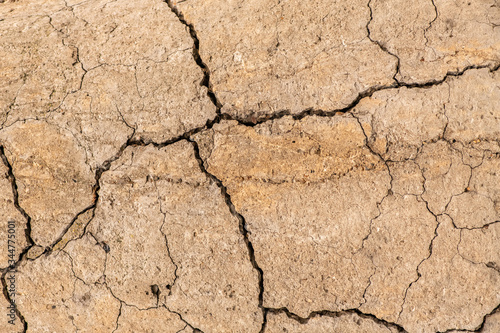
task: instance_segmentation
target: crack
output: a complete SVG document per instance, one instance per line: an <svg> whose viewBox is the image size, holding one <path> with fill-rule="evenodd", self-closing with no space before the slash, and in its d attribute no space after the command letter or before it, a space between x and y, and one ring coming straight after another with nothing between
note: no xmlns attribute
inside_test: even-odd
<svg viewBox="0 0 500 333"><path fill-rule="evenodd" d="M83 72L81 76L78 88L67 93L60 104L62 105L67 95L75 93L82 89L83 83L85 76L88 72L88 70L84 66L80 58L80 51L77 45L70 44L66 44L66 40L69 36L65 33L64 33L62 29L58 29L53 25L52 20L53 20L51 16L47 15L49 20L49 24L56 33L60 34L61 41L62 45L63 45L69 48L73 48L74 62L72 66L79 64ZM77 18L73 11L73 7L68 5L65 0L65 4L68 9L69 7L73 17Z"/></svg>
<svg viewBox="0 0 500 333"><path fill-rule="evenodd" d="M373 43L377 45L381 50L390 55L396 58L397 62L396 64L396 68L395 72L393 76L393 80L397 83L400 84L396 77L400 72L400 65L401 61L399 57L395 54L388 50L387 47L380 42L371 38L371 32L369 26L373 20L373 10L371 7L371 1L373 0L369 0L367 6L369 10L370 15L370 19L366 25L367 34L367 38Z"/></svg>
<svg viewBox="0 0 500 333"><path fill-rule="evenodd" d="M159 231L163 236L165 241L165 245L167 250L167 254L175 268L174 271L174 279L171 284L166 285L166 289L168 290L168 295L169 297L172 293L172 289L176 282L179 277L177 271L178 273L178 265L177 265L172 257L170 248L169 247L169 243L167 237L167 235L163 232L163 228L166 222L167 214L169 212L163 210L160 197L159 191L156 185L156 181L153 177L153 183L158 193L158 198L160 209L160 211L163 215L163 221ZM157 304L159 304L159 293L158 289L156 293L157 297Z"/></svg>
<svg viewBox="0 0 500 333"><path fill-rule="evenodd" d="M455 229L462 230L479 230L488 229L489 227L490 226L495 224L500 223L500 219L496 221L490 222L483 225L479 227L458 227L454 226ZM453 221L453 219L446 213L443 214L446 215Z"/></svg>
<svg viewBox="0 0 500 333"><path fill-rule="evenodd" d="M243 118L235 117L226 113L221 113L219 119L213 122L217 123L221 120L235 120L241 125L252 127L266 122L282 118L286 116L292 116L294 120L299 120L309 116L332 117L339 113L347 113L352 111L364 98L371 97L375 93L379 91L394 89L405 87L409 89L417 88L428 88L439 85L446 82L450 77L460 77L468 71L470 70L489 69L491 73L497 71L500 67L500 63L492 69L491 66L485 65L475 66L477 65L471 65L457 71L450 71L441 79L435 79L420 83L408 83L397 81L389 85L375 86L369 88L359 93L355 99L345 107L331 110L327 110L308 108L298 113L293 113L289 110L282 110L271 114L258 117L251 115Z"/></svg>
<svg viewBox="0 0 500 333"><path fill-rule="evenodd" d="M197 159L200 168L203 173L220 188L222 197L223 196L231 214L239 221L239 230L247 247L249 259L254 269L258 274L259 285L258 306L262 311L264 320L260 332L263 332L266 324L265 318L267 318L266 313L267 309L263 305L264 283L264 274L262 269L261 269L256 261L254 248L249 238L249 233L247 228L247 224L245 218L241 214L237 212L235 207L231 200L231 198L221 180L220 180L206 169L204 160L201 157L197 141L189 140L193 144L195 158Z"/></svg>
<svg viewBox="0 0 500 333"><path fill-rule="evenodd" d="M21 76L21 78L23 82L19 88L18 88L14 97L12 101L8 106L4 115L3 114L4 119L1 123L0 126L0 130L3 129L9 118L9 115L12 110L16 105L17 100L21 91L24 87L26 84L27 79L28 75L23 71L23 73Z"/></svg>
<svg viewBox="0 0 500 333"><path fill-rule="evenodd" d="M184 327L176 332L174 333L179 333L185 330L188 326L186 324Z"/></svg>
<svg viewBox="0 0 500 333"><path fill-rule="evenodd" d="M361 303L358 307L358 309L362 306L367 303L366 294L368 291L368 290L372 284L372 278L377 272L377 267L374 262L373 258L370 258L370 260L372 263L372 264L374 267L373 273L369 276L368 283L363 292L362 298L362 302ZM370 228L370 233L368 236L367 235L363 241L371 234L371 225Z"/></svg>
<svg viewBox="0 0 500 333"><path fill-rule="evenodd" d="M473 260L466 258L464 254L460 251L460 246L462 242L462 234L464 230L473 230L475 229L471 229L461 228L459 232L459 242L458 242L456 247L457 253L462 259L474 265L483 265L488 268L493 270L500 274L500 267L494 262L483 262L481 261L477 262ZM500 222L500 221L493 222L496 223ZM481 228L474 228L477 229L483 229ZM450 218L452 221L451 217Z"/></svg>
<svg viewBox="0 0 500 333"><path fill-rule="evenodd" d="M19 197L16 179L13 173L13 169L5 154L4 146L0 145L0 157L2 161L7 168L7 176L11 183L15 208L19 211L26 221L25 235L27 242L27 246L23 249L22 249L16 262L3 270L1 277L1 279L3 294L9 304L15 304L15 301L9 293L6 279L6 275L10 272L17 273L17 269L23 258L25 258L30 248L32 248L35 244L31 236L31 218L23 208L19 204ZM15 312L23 326L23 332L27 332L28 324L24 317L17 307L17 305L15 305Z"/></svg>
<svg viewBox="0 0 500 333"><path fill-rule="evenodd" d="M123 302L120 302L120 306L118 315L116 319L116 324L115 328L112 332L112 333L116 332L116 331L119 327L119 320L122 314L123 304Z"/></svg>
<svg viewBox="0 0 500 333"><path fill-rule="evenodd" d="M73 284L73 291L72 295L74 299L75 297L75 291L76 287L75 286L78 281L82 282L85 285L91 287L91 284L88 283L82 278L77 275L74 269L74 260L72 256L67 251L63 250L61 252L65 254L69 259L70 263L70 267L75 280Z"/></svg>
<svg viewBox="0 0 500 333"><path fill-rule="evenodd" d="M404 310L404 304L405 306L408 291L411 287L414 284L419 280L422 275L419 271L420 266L427 260L432 256L433 250L433 245L434 241L438 236L438 229L440 225L437 215L433 213L429 207L428 202L420 197L425 204L428 211L430 213L435 217L436 222L436 226L434 231L434 235L430 242L429 247L428 249L429 253L427 257L421 260L421 261L417 266L416 268L417 278L409 284L404 293L403 301L401 305L401 309L398 315L396 322L399 322L401 315Z"/></svg>
<svg viewBox="0 0 500 333"><path fill-rule="evenodd" d="M28 324L25 318L19 310L16 303L14 299L12 299L10 294L9 293L7 284L6 279L6 275L10 272L12 272L8 269L6 269L2 274L1 279L3 295L9 304L15 304L15 312L20 321L23 326L23 333L26 333L28 329ZM13 272L17 272L17 271L15 266ZM19 261L16 264L17 267L17 264Z"/></svg>
<svg viewBox="0 0 500 333"><path fill-rule="evenodd" d="M377 202L377 207L379 211L379 213L374 219L381 215L380 205L381 205L385 198L389 197L388 196L393 194L393 186L394 178L392 174L388 163L394 161L384 159L382 155L373 150L369 143L369 139L362 124L360 120L357 116L353 114L352 116L356 119L364 136L365 145L370 152L374 155L378 157L384 164L387 169L388 174L390 178L388 193L384 197L380 202ZM371 222L370 225L371 227Z"/></svg>
<svg viewBox="0 0 500 333"><path fill-rule="evenodd" d="M156 306L143 309L142 309L135 305L127 303L116 296L106 282L103 283L108 290L112 296L114 298L120 302L120 306L119 313L116 320L116 328L111 332L115 332L118 328L119 327L118 322L122 314L122 310L124 305L128 307L131 307L136 309L139 311L147 311L153 309L158 309L161 307L165 308L168 311L173 314L177 315L179 318L186 326L182 329L179 331L183 331L187 326L193 330L193 333L199 332L203 333L202 329L197 328L189 323L183 318L181 314L175 311L171 310L164 304L161 305L161 306L157 304Z"/></svg>
<svg viewBox="0 0 500 333"><path fill-rule="evenodd" d="M461 329L447 329L446 331L438 332L436 333L443 333L462 332L479 333L484 331L486 322L488 318L489 317L495 314L500 312L500 304L499 304L490 312L483 317L483 319L481 323L477 328L473 330Z"/></svg>
<svg viewBox="0 0 500 333"><path fill-rule="evenodd" d="M365 138L365 145L370 152L376 156L385 164L390 180L389 184L390 186L387 193L380 201L376 203L377 207L378 213L377 215L370 219L369 227L369 231L367 235L362 239L361 247L353 253L355 254L363 250L366 242L372 234L373 230L373 221L380 217L382 215L382 211L381 207L385 199L394 194L393 189L393 184L394 178L391 172L389 165L389 161L385 160L380 154L375 152L369 144L369 140L367 135L363 127L359 118L354 115L353 116L357 121L360 127ZM367 302L366 298L366 294L372 283L372 277L377 273L377 267L374 262L373 258L369 258L374 268L373 273L369 277L368 284L364 290L362 297L363 301L358 307L358 308Z"/></svg>
<svg viewBox="0 0 500 333"><path fill-rule="evenodd" d="M15 208L19 211L26 221L25 235L28 245L23 249L22 249L17 261L14 265L16 267L32 246L36 245L31 236L31 218L24 209L20 206L19 201L19 196L17 182L14 174L13 173L13 169L5 154L4 146L0 145L0 157L7 169L7 177L11 183L13 195L13 201Z"/></svg>
<svg viewBox="0 0 500 333"><path fill-rule="evenodd" d="M61 234L52 244L48 246L42 254L50 254L57 245L62 242L64 237L77 221L78 221L79 217L92 210L91 215L89 220L84 227L81 235L74 239L68 240L61 249L62 251L71 240L81 239L86 233L86 229L87 225L91 222L94 217L97 199L94 199L93 204L87 207L78 213L77 214L68 225Z"/></svg>
<svg viewBox="0 0 500 333"><path fill-rule="evenodd" d="M208 67L201 57L200 52L200 45L198 36L193 24L187 22L184 16L175 5L171 0L165 0L171 11L176 15L180 22L188 28L191 37L193 41L193 57L196 63L201 69L203 72L204 76L199 85L207 87L207 95L215 106L217 114L219 114L222 107L222 105L215 94L210 81L210 71Z"/></svg>
<svg viewBox="0 0 500 333"><path fill-rule="evenodd" d="M427 46L429 41L427 35L428 30L431 28L433 23L437 20L438 16L438 10L436 5L434 1L435 0L430 0L434 8L435 13L435 17L430 21L428 27L427 26L424 30L424 37L426 41L425 44L425 46Z"/></svg>
<svg viewBox="0 0 500 333"><path fill-rule="evenodd" d="M202 70L205 76L200 84L208 88L207 94L216 107L217 117L207 123L205 127L191 130L197 132L202 130L209 129L216 123L218 123L222 120L236 120L240 125L251 126L255 126L262 123L292 115L295 120L298 120L313 115L325 117L329 117L333 116L337 113L344 113L349 112L358 105L361 100L366 97L371 97L375 92L379 91L404 87L411 89L414 88L426 88L439 85L447 81L448 77L454 77L461 76L466 72L473 69L479 69L488 68L492 73L500 68L500 63L492 68L490 65L470 65L455 71L449 71L440 79L435 79L419 83L407 83L397 80L396 77L400 72L400 60L398 56L392 53L383 45L379 42L371 38L371 33L369 26L373 18L371 5L371 0L367 3L370 11L370 20L366 26L369 40L376 44L385 52L393 56L397 59L396 71L393 77L394 83L389 85L373 86L359 93L357 97L350 103L344 107L331 110L314 109L313 107L307 108L298 113L293 113L287 109L260 116L253 114L242 118L233 116L229 114L221 112L222 104L217 98L213 90L210 80L210 70L200 56L199 47L200 42L196 31L193 24L187 22L184 16L171 0L166 0L167 4L173 13L178 17L179 21L187 27L194 42L193 49L193 58ZM183 138L189 138L189 135L183 135Z"/></svg>
<svg viewBox="0 0 500 333"><path fill-rule="evenodd" d="M150 309L157 309L158 307L159 306L155 306L146 308L141 308L133 304L130 304L124 301L114 294L113 290L111 288L107 283L106 281L102 282L102 283L110 293L112 296L114 298L120 302L120 303L130 307L132 307L140 311L146 311Z"/></svg>
<svg viewBox="0 0 500 333"><path fill-rule="evenodd" d="M49 255L53 252L54 247L62 241L64 237L73 226L80 216L92 210L92 214L89 220L85 224L82 231L81 235L79 237L69 240L62 248L63 250L68 243L73 240L80 239L87 233L86 231L87 227L93 219L99 198L100 184L100 180L104 172L108 171L111 166L112 162L120 158L126 148L131 144L130 142L135 134L135 128L131 127L133 130L128 139L119 149L117 153L113 156L105 161L102 165L97 168L95 174L95 183L92 188L93 198L93 203L77 214L59 237L52 244L48 246L42 254Z"/></svg>
<svg viewBox="0 0 500 333"><path fill-rule="evenodd" d="M187 326L193 330L193 333L197 333L199 332L203 333L204 332L200 329L192 325L185 320L180 313L177 312L169 309L165 304L161 305L170 312L177 315L182 322L186 324L186 326Z"/></svg>
<svg viewBox="0 0 500 333"><path fill-rule="evenodd" d="M307 317L301 317L284 307L280 308L267 308L268 312L274 314L285 313L289 318L294 320L302 324L306 324L310 319L317 317L322 317L324 316L334 318L340 317L344 315L351 314L355 314L362 318L371 320L376 323L394 329L398 332L403 333L407 333L407 331L401 326L395 323L384 320L379 318L372 314L362 312L358 309L348 309L340 311L334 311L324 310L314 311L310 313Z"/></svg>

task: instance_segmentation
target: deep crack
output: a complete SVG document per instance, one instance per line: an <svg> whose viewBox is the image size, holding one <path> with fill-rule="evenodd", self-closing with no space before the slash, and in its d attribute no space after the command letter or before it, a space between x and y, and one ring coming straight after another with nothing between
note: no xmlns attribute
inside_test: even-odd
<svg viewBox="0 0 500 333"><path fill-rule="evenodd" d="M14 300L9 293L6 279L6 275L11 272L17 272L17 268L30 249L35 244L31 236L31 218L23 208L19 204L19 197L16 179L13 173L13 169L5 154L4 147L0 144L0 156L2 161L7 168L7 177L11 183L13 195L13 201L15 208L19 211L26 221L25 235L27 242L27 246L23 249L22 249L17 261L12 265L2 270L1 282L2 284L3 294L9 304L15 304L15 312L23 326L23 332L27 332L28 324L26 320L18 308Z"/></svg>
<svg viewBox="0 0 500 333"><path fill-rule="evenodd" d="M384 320L379 318L372 314L362 312L358 309L348 309L340 311L332 311L326 310L314 311L310 313L307 317L301 317L294 313L283 307L284 308L267 308L268 312L274 314L281 313L285 313L287 317L292 319L302 324L306 323L311 319L316 317L320 317L324 316L334 318L349 314L355 314L362 318L369 319L373 321L378 324L395 329L401 333L407 333L407 331L401 326L395 323Z"/></svg>
<svg viewBox="0 0 500 333"><path fill-rule="evenodd" d="M200 53L199 44L199 39L196 31L193 24L189 23L185 20L184 16L177 8L173 3L172 0L165 0L172 12L176 15L180 22L188 28L190 35L193 40L193 57L196 63L201 69L203 72L204 76L200 84L201 85L207 87L207 94L210 99L215 106L218 114L220 114L220 110L222 106L220 102L217 98L213 90L210 80L210 71L208 67L201 57Z"/></svg>
<svg viewBox="0 0 500 333"><path fill-rule="evenodd" d="M13 169L5 154L4 147L0 144L0 156L2 161L7 168L7 177L11 183L13 195L13 201L15 208L19 211L26 221L25 236L28 244L26 248L22 249L17 262L21 261L30 248L36 244L31 237L31 218L24 209L20 206L19 201L19 197L18 188L17 184L16 179L13 173Z"/></svg>
<svg viewBox="0 0 500 333"><path fill-rule="evenodd" d="M196 158L202 172L219 187L231 214L239 220L239 230L244 239L248 251L249 259L253 267L258 272L259 287L258 306L262 310L264 318L267 310L263 307L264 279L263 275L264 275L263 271L259 266L255 258L255 250L250 240L245 219L241 214L237 212L235 207L231 200L231 198L227 191L227 189L222 182L216 176L212 174L206 169L204 160L201 157L197 141L191 140L190 141L193 145L195 158ZM264 319L262 326L261 332L263 332L266 323Z"/></svg>

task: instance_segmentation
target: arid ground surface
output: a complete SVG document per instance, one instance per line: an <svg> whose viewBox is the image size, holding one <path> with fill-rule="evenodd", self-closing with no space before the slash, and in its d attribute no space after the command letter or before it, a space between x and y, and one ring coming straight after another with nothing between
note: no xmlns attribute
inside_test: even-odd
<svg viewBox="0 0 500 333"><path fill-rule="evenodd" d="M2 283L0 332L145 332L294 332L383 333L500 332L500 2L496 0L246 0L166 0L0 0L0 260Z"/></svg>

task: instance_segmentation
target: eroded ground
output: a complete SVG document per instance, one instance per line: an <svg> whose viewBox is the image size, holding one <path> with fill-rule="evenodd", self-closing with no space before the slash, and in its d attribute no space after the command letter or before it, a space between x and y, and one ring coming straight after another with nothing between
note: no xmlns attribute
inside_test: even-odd
<svg viewBox="0 0 500 333"><path fill-rule="evenodd" d="M437 0L300 1L272 0L229 1L21 0L0 2L0 262L3 286L1 332L409 332L500 332L500 3L495 0L465 1Z"/></svg>

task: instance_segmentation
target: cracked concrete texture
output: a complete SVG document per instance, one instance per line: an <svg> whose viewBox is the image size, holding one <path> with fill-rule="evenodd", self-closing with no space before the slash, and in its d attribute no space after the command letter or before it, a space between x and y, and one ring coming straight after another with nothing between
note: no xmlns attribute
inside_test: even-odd
<svg viewBox="0 0 500 333"><path fill-rule="evenodd" d="M471 332L500 332L500 117L499 36L500 8L496 1L321 1L178 1L70 0L0 1L0 249L3 294L0 304L5 310L12 300L17 304L13 326L5 315L0 324L0 332ZM9 253L9 221L16 221L16 247ZM15 274L15 295L8 278Z"/></svg>

